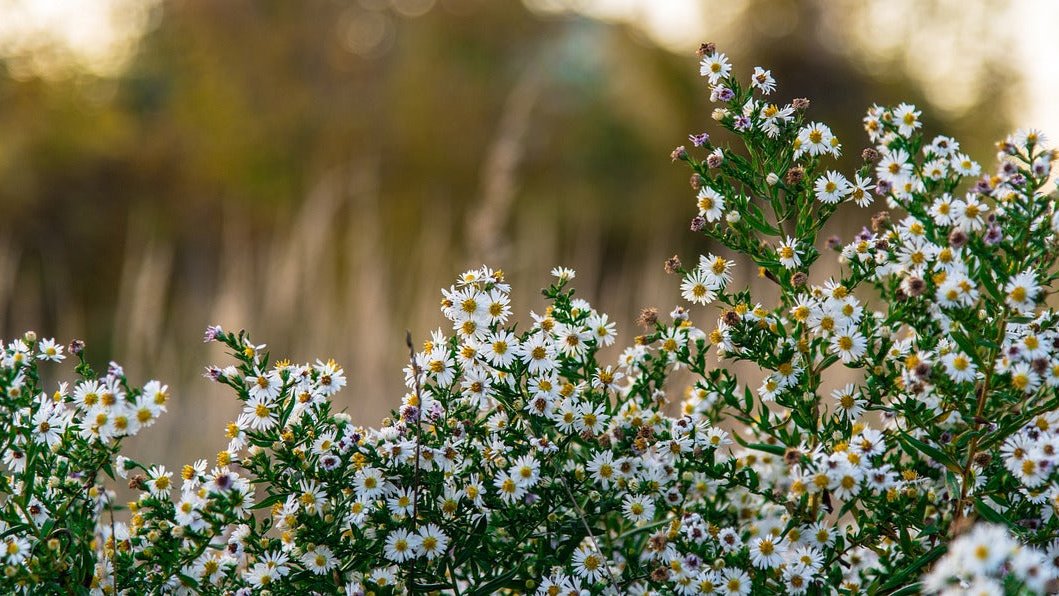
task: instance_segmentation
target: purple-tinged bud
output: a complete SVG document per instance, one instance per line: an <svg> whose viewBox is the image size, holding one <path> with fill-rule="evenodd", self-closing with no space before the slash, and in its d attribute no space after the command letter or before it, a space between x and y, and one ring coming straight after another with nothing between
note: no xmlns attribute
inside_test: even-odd
<svg viewBox="0 0 1059 596"><path fill-rule="evenodd" d="M67 348L68 352L75 355L79 355L82 354L85 348L85 343L83 340L75 339L70 342Z"/></svg>
<svg viewBox="0 0 1059 596"><path fill-rule="evenodd" d="M968 239L967 233L959 228L954 228L950 233L948 239L949 245L953 248L961 248L967 243Z"/></svg>
<svg viewBox="0 0 1059 596"><path fill-rule="evenodd" d="M702 183L702 178L700 174L696 173L691 176L690 180L690 184L693 190L697 191L701 189Z"/></svg>
<svg viewBox="0 0 1059 596"><path fill-rule="evenodd" d="M715 43L711 42L707 42L705 43L701 43L696 52L697 55L700 59L708 55L715 53L716 49Z"/></svg>
<svg viewBox="0 0 1059 596"><path fill-rule="evenodd" d="M694 147L702 147L706 145L709 141L710 137L708 133L704 132L702 133L689 135L689 139L692 143Z"/></svg>
<svg viewBox="0 0 1059 596"><path fill-rule="evenodd" d="M672 161L683 160L687 158L687 152L684 146L677 146L671 153L671 157Z"/></svg>
<svg viewBox="0 0 1059 596"><path fill-rule="evenodd" d="M862 152L862 159L867 163L874 163L878 161L881 157L879 152L875 148L867 147Z"/></svg>
<svg viewBox="0 0 1059 596"><path fill-rule="evenodd" d="M792 107L797 110L802 111L808 109L811 103L809 99L805 98L797 98L792 101Z"/></svg>
<svg viewBox="0 0 1059 596"><path fill-rule="evenodd" d="M206 328L203 340L205 344L216 340L218 336L222 335L223 333L221 326L217 325L211 325Z"/></svg>
<svg viewBox="0 0 1059 596"><path fill-rule="evenodd" d="M401 407L400 413L403 421L410 423L414 423L419 420L420 411L418 407L413 405L405 405Z"/></svg>
<svg viewBox="0 0 1059 596"><path fill-rule="evenodd" d="M984 243L991 246L999 243L1003 238L1003 233L1000 227L996 225L993 225L987 228L984 238Z"/></svg>
<svg viewBox="0 0 1059 596"><path fill-rule="evenodd" d="M216 366L207 366L203 375L206 378L210 380L215 382L219 380L223 373L222 369Z"/></svg>
<svg viewBox="0 0 1059 596"><path fill-rule="evenodd" d="M692 218L690 227L691 231L696 232L700 232L705 227L706 221L704 217L700 216L696 216Z"/></svg>
<svg viewBox="0 0 1059 596"><path fill-rule="evenodd" d="M716 150L708 155L706 159L707 166L712 169L720 167L724 160L723 155L720 150Z"/></svg>

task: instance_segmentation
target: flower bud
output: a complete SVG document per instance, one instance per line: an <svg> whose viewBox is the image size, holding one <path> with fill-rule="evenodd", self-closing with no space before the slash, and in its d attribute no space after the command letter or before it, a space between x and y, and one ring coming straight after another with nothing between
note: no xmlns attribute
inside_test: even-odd
<svg viewBox="0 0 1059 596"><path fill-rule="evenodd" d="M721 121L728 116L729 112L726 108L717 108L712 111L711 117L716 121Z"/></svg>
<svg viewBox="0 0 1059 596"><path fill-rule="evenodd" d="M670 156L672 161L683 160L687 158L687 152L684 146L678 146L672 151Z"/></svg>
<svg viewBox="0 0 1059 596"><path fill-rule="evenodd" d="M701 188L702 184L702 177L697 172L691 176L690 181L690 185L692 189L697 191Z"/></svg>
<svg viewBox="0 0 1059 596"><path fill-rule="evenodd" d="M704 217L700 216L696 216L692 218L690 226L690 230L694 232L700 232L705 227L706 221Z"/></svg>
<svg viewBox="0 0 1059 596"><path fill-rule="evenodd" d="M738 223L741 219L741 215L738 211L734 210L726 214L726 220L729 224L733 224Z"/></svg>
<svg viewBox="0 0 1059 596"><path fill-rule="evenodd" d="M811 103L809 99L805 98L797 98L792 101L792 106L794 109L802 111L808 109Z"/></svg>
<svg viewBox="0 0 1059 596"><path fill-rule="evenodd" d="M682 267L682 263L678 255L674 255L664 261L664 269L667 274L674 274L678 272Z"/></svg>
<svg viewBox="0 0 1059 596"><path fill-rule="evenodd" d="M766 183L770 186L775 186L779 181L779 176L774 172L770 172L766 177Z"/></svg>
<svg viewBox="0 0 1059 596"><path fill-rule="evenodd" d="M706 43L701 43L696 52L697 57L701 59L708 55L715 53L716 49L716 45L712 42L704 42Z"/></svg>
<svg viewBox="0 0 1059 596"><path fill-rule="evenodd" d="M709 168L713 169L717 168L721 166L724 160L723 155L719 148L708 155L706 159L706 163Z"/></svg>
<svg viewBox="0 0 1059 596"><path fill-rule="evenodd" d="M963 247L968 241L968 237L966 232L959 228L954 228L950 233L948 239L950 246L957 249Z"/></svg>

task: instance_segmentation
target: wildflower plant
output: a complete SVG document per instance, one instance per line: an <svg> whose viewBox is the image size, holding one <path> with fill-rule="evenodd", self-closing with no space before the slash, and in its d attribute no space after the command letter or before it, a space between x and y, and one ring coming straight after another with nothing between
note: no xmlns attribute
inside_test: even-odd
<svg viewBox="0 0 1059 596"><path fill-rule="evenodd" d="M172 472L119 457L121 439L149 425L165 408L167 388L156 382L132 387L116 364L100 377L85 364L81 345L72 346L81 380L48 393L39 371L64 357L59 345L30 335L6 344L0 362L4 477L0 481L0 534L4 592L177 593L447 593L630 594L870 593L1040 593L1055 589L1059 568L1059 391L1059 316L1046 303L1055 279L1059 213L1045 185L1056 157L1038 131L1020 131L998 145L998 169L988 175L947 136L925 140L915 106L871 107L864 121L871 144L859 169L847 175L831 168L843 147L828 126L807 118L808 100L772 104L777 82L760 66L743 85L725 55L706 43L699 52L716 119L742 146L718 146L703 132L672 154L691 168L695 208L691 229L735 255L667 260L685 302L666 317L649 308L640 317L646 329L612 362L600 355L618 339L615 323L573 292L574 271L556 267L544 311L516 325L505 274L487 267L466 271L442 295L443 326L410 352L401 405L376 428L361 426L331 404L348 380L334 361L297 364L272 358L246 335L210 326L205 337L229 348L233 364L208 367L206 377L233 390L243 410L227 427L227 449ZM886 204L850 242L819 238L826 221L849 202L867 208ZM779 292L767 306L734 280L736 262L750 262ZM111 489L118 478L139 492L134 502L118 505ZM817 261L830 249L838 257L828 279ZM748 386L733 364L760 376Z"/></svg>

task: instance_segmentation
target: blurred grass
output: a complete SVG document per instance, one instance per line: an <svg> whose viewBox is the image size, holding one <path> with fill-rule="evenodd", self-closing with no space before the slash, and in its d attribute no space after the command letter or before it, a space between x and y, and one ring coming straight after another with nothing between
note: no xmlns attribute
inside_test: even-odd
<svg viewBox="0 0 1059 596"><path fill-rule="evenodd" d="M133 379L160 378L170 384L175 399L160 428L136 440L141 458L173 465L223 448L223 426L237 411L235 401L199 376L205 364L225 362L216 346L199 343L206 324L248 329L276 355L302 361L333 356L347 369L351 384L338 400L359 422L374 423L401 396L404 329L420 340L440 324L438 290L465 269L486 263L506 271L518 316L545 307L539 292L552 265L577 268L577 291L618 322L623 343L637 333L632 322L642 306L656 305L666 312L677 302L679 281L665 276L660 262L676 252L689 261L710 248L686 230L694 208L686 169L670 163L667 153L690 133L710 129L709 107L691 47L678 56L653 44L634 26L611 24L570 14L540 15L515 3L445 0L416 18L384 0L352 2L313 0L302 3L185 1L163 3L163 16L124 71L109 78L83 74L60 80L0 77L0 291L0 338L32 328L45 336L86 338L94 361L119 360ZM990 139L1006 131L1006 122L994 114L1000 93L978 98L965 112L936 114L899 68L874 78L857 65L852 53L827 48L818 26L828 2L781 2L803 24L779 37L738 35L740 30L706 31L731 44L737 74L745 78L756 63L773 69L780 83L779 99L811 97L814 117L831 123L845 143L848 170L865 142L858 118L872 101L919 103L930 129L955 133L985 162ZM870 214L850 207L832 231L848 237ZM777 3L749 2L742 23Z"/></svg>

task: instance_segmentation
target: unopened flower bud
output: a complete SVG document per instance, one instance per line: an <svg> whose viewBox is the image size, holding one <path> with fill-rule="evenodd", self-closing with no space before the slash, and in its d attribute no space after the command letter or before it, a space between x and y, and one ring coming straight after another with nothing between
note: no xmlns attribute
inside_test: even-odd
<svg viewBox="0 0 1059 596"><path fill-rule="evenodd" d="M67 348L69 353L76 355L80 355L84 351L85 347L85 342L76 338L75 340L71 341Z"/></svg>
<svg viewBox="0 0 1059 596"><path fill-rule="evenodd" d="M723 108L717 108L712 111L711 117L716 121L720 121L727 117L729 113L727 109Z"/></svg>
<svg viewBox="0 0 1059 596"><path fill-rule="evenodd" d="M801 182L804 179L805 171L800 165L789 169L785 176L785 183L790 186L795 186Z"/></svg>
<svg viewBox="0 0 1059 596"><path fill-rule="evenodd" d="M671 153L671 157L672 161L682 160L687 158L687 152L684 146L677 146Z"/></svg>
<svg viewBox="0 0 1059 596"><path fill-rule="evenodd" d="M667 259L664 264L664 269L667 274L675 274L682 268L682 264L680 259L678 255L674 255Z"/></svg>
<svg viewBox="0 0 1059 596"><path fill-rule="evenodd" d="M882 231L888 227L890 222L888 211L880 211L872 216L871 223L872 230L877 233Z"/></svg>
<svg viewBox="0 0 1059 596"><path fill-rule="evenodd" d="M808 277L806 273L802 271L798 271L791 276L791 282L794 287L799 287L804 286L807 282Z"/></svg>
<svg viewBox="0 0 1059 596"><path fill-rule="evenodd" d="M968 237L966 232L959 228L954 228L949 235L948 240L951 247L956 249L963 247L968 241Z"/></svg>
<svg viewBox="0 0 1059 596"><path fill-rule="evenodd" d="M696 52L696 54L700 59L708 55L715 53L716 49L715 43L711 42L704 42L706 43L701 43Z"/></svg>
<svg viewBox="0 0 1059 596"><path fill-rule="evenodd" d="M692 189L697 191L701 188L702 184L702 178L700 174L696 173L691 176L690 181L690 185Z"/></svg>
<svg viewBox="0 0 1059 596"><path fill-rule="evenodd" d="M650 329L656 325L658 318L658 309L651 307L642 309L637 321L640 326Z"/></svg>
<svg viewBox="0 0 1059 596"><path fill-rule="evenodd" d="M779 176L774 172L770 172L766 177L766 183L770 186L775 186L779 181Z"/></svg>
<svg viewBox="0 0 1059 596"><path fill-rule="evenodd" d="M921 295L926 288L926 284L924 280L917 276L911 276L906 279L907 292L910 296L915 297Z"/></svg>
<svg viewBox="0 0 1059 596"><path fill-rule="evenodd" d="M862 159L867 163L874 163L878 161L881 157L879 152L875 148L867 147L862 152Z"/></svg>
<svg viewBox="0 0 1059 596"><path fill-rule="evenodd" d="M739 211L734 210L726 214L726 220L729 224L733 224L738 223L741 219L741 215Z"/></svg>
<svg viewBox="0 0 1059 596"><path fill-rule="evenodd" d="M695 232L699 232L705 227L706 221L704 217L700 216L696 216L692 218L690 226L691 231Z"/></svg>
<svg viewBox="0 0 1059 596"><path fill-rule="evenodd" d="M723 154L718 149L708 155L706 159L707 166L712 169L717 168L721 166L724 160Z"/></svg>
<svg viewBox="0 0 1059 596"><path fill-rule="evenodd" d="M30 330L25 332L23 339L27 344L31 344L37 341L38 337L35 331Z"/></svg>
<svg viewBox="0 0 1059 596"><path fill-rule="evenodd" d="M811 103L809 99L805 98L797 98L792 101L792 107L797 110L804 110L808 109Z"/></svg>

